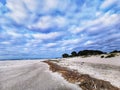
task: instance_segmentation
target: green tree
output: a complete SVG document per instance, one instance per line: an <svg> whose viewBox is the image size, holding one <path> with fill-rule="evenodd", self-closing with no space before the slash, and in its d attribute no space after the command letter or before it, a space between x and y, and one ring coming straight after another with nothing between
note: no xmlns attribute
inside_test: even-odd
<svg viewBox="0 0 120 90"><path fill-rule="evenodd" d="M65 53L61 56L64 58L66 58L70 56L66 53Z"/></svg>
<svg viewBox="0 0 120 90"><path fill-rule="evenodd" d="M78 56L78 55L74 50L71 54L72 57Z"/></svg>

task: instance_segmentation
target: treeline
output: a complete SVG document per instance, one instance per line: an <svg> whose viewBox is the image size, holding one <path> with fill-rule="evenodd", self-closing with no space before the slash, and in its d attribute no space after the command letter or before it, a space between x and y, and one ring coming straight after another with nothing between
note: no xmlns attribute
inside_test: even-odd
<svg viewBox="0 0 120 90"><path fill-rule="evenodd" d="M120 51L116 50L113 51L109 53L120 53Z"/></svg>
<svg viewBox="0 0 120 90"><path fill-rule="evenodd" d="M106 54L108 53L98 50L84 50L77 52L75 51L71 52L71 54L70 55L66 53L65 53L61 56L64 58L70 57L83 56L96 55ZM111 52L109 53L120 53L120 51L115 50Z"/></svg>

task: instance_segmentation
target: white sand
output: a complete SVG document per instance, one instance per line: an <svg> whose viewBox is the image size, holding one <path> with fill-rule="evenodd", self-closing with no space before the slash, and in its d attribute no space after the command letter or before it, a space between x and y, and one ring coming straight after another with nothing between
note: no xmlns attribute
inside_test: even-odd
<svg viewBox="0 0 120 90"><path fill-rule="evenodd" d="M0 90L81 90L77 85L68 83L61 75L57 73L53 73L49 70L49 66L39 60L32 60L34 61L26 60L22 61L0 61ZM78 70L79 72L84 74L88 74L93 77L111 82L111 84L112 84L120 88L120 56L119 56L112 58L100 58L100 56L91 56L93 57L83 58L79 57L64 59L60 60L59 65L73 69ZM83 63L84 62L86 63ZM105 64L107 65L104 65Z"/></svg>
<svg viewBox="0 0 120 90"><path fill-rule="evenodd" d="M79 71L79 72L84 74L88 74L93 77L104 80L108 81L112 84L120 88L120 56L118 56L111 58L100 58L100 56L94 56L85 58L78 57L72 58L62 59L59 63L59 65L70 68L70 69L74 69Z"/></svg>
<svg viewBox="0 0 120 90"><path fill-rule="evenodd" d="M0 61L0 90L81 90L78 86L67 82L62 76L57 73L52 73L49 69L48 65L44 63L37 60L38 61Z"/></svg>
<svg viewBox="0 0 120 90"><path fill-rule="evenodd" d="M95 63L102 64L108 64L118 66L120 66L120 56L118 56L110 58L102 58L99 56L91 56L89 57L84 58L80 57L68 58L65 59L67 61L69 61L67 60L72 61L85 62L94 63L97 64ZM64 60L64 59L63 59L63 60Z"/></svg>

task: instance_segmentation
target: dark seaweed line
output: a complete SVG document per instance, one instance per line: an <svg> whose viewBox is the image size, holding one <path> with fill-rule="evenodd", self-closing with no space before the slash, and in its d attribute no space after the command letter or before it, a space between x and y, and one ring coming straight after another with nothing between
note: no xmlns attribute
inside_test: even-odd
<svg viewBox="0 0 120 90"><path fill-rule="evenodd" d="M78 72L74 70L71 70L65 67L62 67L51 61L43 61L46 63L50 66L49 68L51 71L61 73L62 75L68 82L73 83L77 83L79 86L80 87L84 90L120 90L120 88L118 88L112 85L111 84L110 82L98 79L91 77L87 74L81 74Z"/></svg>

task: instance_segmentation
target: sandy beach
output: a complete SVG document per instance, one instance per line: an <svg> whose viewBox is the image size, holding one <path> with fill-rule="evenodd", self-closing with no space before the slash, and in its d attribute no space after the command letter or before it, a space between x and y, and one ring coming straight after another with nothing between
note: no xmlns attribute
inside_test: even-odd
<svg viewBox="0 0 120 90"><path fill-rule="evenodd" d="M120 0L0 0L0 90L120 90Z"/></svg>
<svg viewBox="0 0 120 90"><path fill-rule="evenodd" d="M62 90L60 89L65 90L78 90L78 87L77 86L67 82L67 81L58 74L56 73L53 74L49 69L48 65L40 61L1 61L0 64L0 90Z"/></svg>
<svg viewBox="0 0 120 90"><path fill-rule="evenodd" d="M60 73L54 72L51 71L48 64L43 62L40 60L26 60L20 61L16 60L18 61L0 61L0 90L83 90L76 84L74 84L67 81ZM90 75L92 77L103 80L108 81L114 86L120 88L120 66L120 59L119 61L120 56L117 56L113 58L100 58L100 56L91 56L93 57L81 58L82 57L69 58L65 59L65 58L58 59L54 59L56 60L51 62L53 62L58 64L58 65L66 67L72 70L77 70L79 73L86 74ZM51 60L53 60L52 58Z"/></svg>

